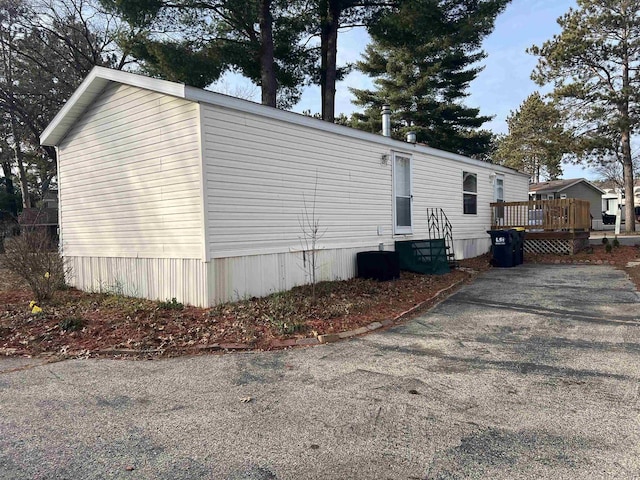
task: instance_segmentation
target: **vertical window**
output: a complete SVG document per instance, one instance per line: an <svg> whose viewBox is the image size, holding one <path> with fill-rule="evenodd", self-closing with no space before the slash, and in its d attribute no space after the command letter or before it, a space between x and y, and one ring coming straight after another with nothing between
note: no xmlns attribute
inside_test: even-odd
<svg viewBox="0 0 640 480"><path fill-rule="evenodd" d="M504 202L504 177L502 176L497 176L495 180L495 194L494 196L495 202Z"/></svg>
<svg viewBox="0 0 640 480"><path fill-rule="evenodd" d="M504 177L500 175L495 177L494 192L494 200L496 203L500 203L504 202ZM497 206L495 212L496 218L500 219L504 218L504 206Z"/></svg>
<svg viewBox="0 0 640 480"><path fill-rule="evenodd" d="M468 172L463 172L463 214L477 214L477 174Z"/></svg>
<svg viewBox="0 0 640 480"><path fill-rule="evenodd" d="M412 233L412 209L411 202L412 198L411 189L411 158L398 154L394 154L393 171L394 199L394 233L399 234L408 234Z"/></svg>

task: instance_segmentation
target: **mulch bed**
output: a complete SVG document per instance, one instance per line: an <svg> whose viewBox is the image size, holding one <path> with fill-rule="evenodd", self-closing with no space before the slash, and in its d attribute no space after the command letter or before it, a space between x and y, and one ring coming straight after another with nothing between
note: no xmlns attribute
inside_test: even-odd
<svg viewBox="0 0 640 480"><path fill-rule="evenodd" d="M441 299L436 294L468 281L484 270L490 268L488 255L460 262L462 267L444 275L421 275L403 272L399 280L386 282L358 279L321 283L316 286L316 300L312 302L310 286L297 287L288 292L221 305L208 309L197 308L168 302L157 302L115 295L86 293L73 289L58 292L53 301L40 305L42 313L34 315L29 307L32 297L28 290L5 271L0 271L0 355L59 356L71 357L88 356L171 356L192 353L241 349L267 350L283 344L283 340L308 338L354 330L377 321L393 319L410 310L413 315Z"/></svg>
<svg viewBox="0 0 640 480"><path fill-rule="evenodd" d="M116 295L84 293L74 289L59 291L53 301L40 306L43 312L33 315L29 306L32 294L15 278L0 269L0 355L20 355L59 358L99 356L145 358L244 349L267 350L292 344L295 338L300 343L326 335L361 329L375 322L404 319L417 315L456 290L458 286L473 279L477 274L490 268L488 255L460 262L461 268L444 275L420 275L403 272L399 281L381 282L358 279L321 283L316 286L316 301L311 301L310 286L298 287L288 292L221 305L208 309L197 308L169 302L155 302ZM626 271L640 287L640 267L626 268L627 262L640 258L640 250L636 247L621 246L608 253L601 244L574 256L526 255L526 263L574 263L611 264Z"/></svg>

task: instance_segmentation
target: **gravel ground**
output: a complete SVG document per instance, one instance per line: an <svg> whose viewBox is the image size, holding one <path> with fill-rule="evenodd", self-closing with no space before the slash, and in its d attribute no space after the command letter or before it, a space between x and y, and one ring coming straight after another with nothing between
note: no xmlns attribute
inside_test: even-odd
<svg viewBox="0 0 640 480"><path fill-rule="evenodd" d="M625 273L610 266L552 265L527 265L509 269L492 269L423 316L396 328L345 342L289 351L169 359L153 361L75 360L24 368L0 358L0 478L23 479L394 479L448 479L467 478L516 479L618 479L640 478L640 297Z"/></svg>

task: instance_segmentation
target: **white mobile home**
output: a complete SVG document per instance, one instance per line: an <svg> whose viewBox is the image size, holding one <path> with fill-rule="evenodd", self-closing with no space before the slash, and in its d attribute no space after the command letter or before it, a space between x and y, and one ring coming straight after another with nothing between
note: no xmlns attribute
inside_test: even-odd
<svg viewBox="0 0 640 480"><path fill-rule="evenodd" d="M305 283L301 220L305 206L314 208L322 234L318 242L320 280L354 277L356 252L381 249L393 250L395 240L428 238L427 208L442 208L452 224L457 258L479 255L489 250L490 201L526 201L529 177L509 169L423 146L407 143L172 82L96 67L43 133L40 142L57 147L61 252L72 268L71 284L81 289L94 290L114 287L130 295L163 300L172 298L201 307L230 299L264 295Z"/></svg>

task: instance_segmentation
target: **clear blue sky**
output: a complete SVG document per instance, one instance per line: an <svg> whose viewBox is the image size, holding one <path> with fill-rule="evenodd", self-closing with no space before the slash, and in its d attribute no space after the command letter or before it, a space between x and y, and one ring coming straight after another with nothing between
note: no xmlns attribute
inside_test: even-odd
<svg viewBox="0 0 640 480"><path fill-rule="evenodd" d="M483 62L484 69L472 84L466 104L479 108L482 115L494 115L494 119L485 126L497 133L507 133L506 118L510 112L516 110L529 94L537 90L548 91L539 87L529 78L537 62L537 58L526 53L526 49L532 45L540 45L561 30L555 20L576 4L574 0L514 0L497 19L494 31L484 42L483 47L488 56ZM369 39L363 28L340 32L338 47L338 59L340 64L357 61ZM370 88L372 84L370 78L358 72L353 72L337 85L336 100L336 113L350 114L357 109L351 102L352 97L347 87ZM315 86L306 89L300 102L293 109L298 112L309 110L313 113L320 111L320 88ZM564 178L583 177L593 179L598 178L595 174L579 166L563 165ZM259 99L259 92L255 90L255 99Z"/></svg>

